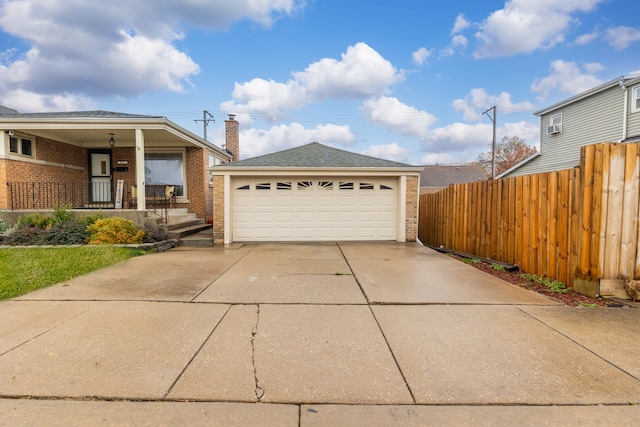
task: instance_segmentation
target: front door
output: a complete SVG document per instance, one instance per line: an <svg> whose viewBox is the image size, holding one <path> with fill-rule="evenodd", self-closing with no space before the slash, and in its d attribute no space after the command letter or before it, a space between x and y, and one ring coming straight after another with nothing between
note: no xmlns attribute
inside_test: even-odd
<svg viewBox="0 0 640 427"><path fill-rule="evenodd" d="M113 200L111 165L111 150L101 150L99 151L94 151L90 153L89 169L90 177L90 202L112 202Z"/></svg>

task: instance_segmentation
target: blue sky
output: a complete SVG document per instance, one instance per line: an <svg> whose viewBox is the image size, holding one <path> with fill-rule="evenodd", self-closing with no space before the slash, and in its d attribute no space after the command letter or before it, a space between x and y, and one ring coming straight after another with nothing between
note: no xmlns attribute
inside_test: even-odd
<svg viewBox="0 0 640 427"><path fill-rule="evenodd" d="M520 137L533 146L539 141L539 121L532 112L618 77L640 72L640 31L635 0L534 0L487 1L463 0L436 3L419 1L255 0L109 0L0 0L0 104L24 112L91 110L95 109L164 116L202 137L202 110L207 110L216 118L207 131L209 141L222 146L224 119L233 112L241 124L241 158L251 157L316 141L339 148L413 164L460 164L473 161L492 144L492 123L483 111L497 105L497 140L506 135Z"/></svg>

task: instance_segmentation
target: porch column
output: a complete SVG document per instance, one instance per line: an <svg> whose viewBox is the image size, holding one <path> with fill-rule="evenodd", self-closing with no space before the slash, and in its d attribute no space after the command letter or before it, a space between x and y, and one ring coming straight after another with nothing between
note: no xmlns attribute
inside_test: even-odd
<svg viewBox="0 0 640 427"><path fill-rule="evenodd" d="M137 211L146 211L145 196L145 180L144 157L145 148L144 145L144 135L142 129L135 129L135 145L136 149L135 153L136 163L136 172L137 198Z"/></svg>

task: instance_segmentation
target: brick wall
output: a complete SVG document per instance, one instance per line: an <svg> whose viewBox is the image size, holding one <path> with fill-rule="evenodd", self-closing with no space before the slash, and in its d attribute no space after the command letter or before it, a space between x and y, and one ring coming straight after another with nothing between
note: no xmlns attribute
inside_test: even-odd
<svg viewBox="0 0 640 427"><path fill-rule="evenodd" d="M214 244L220 244L224 243L224 176L214 176L213 181L213 228Z"/></svg>
<svg viewBox="0 0 640 427"><path fill-rule="evenodd" d="M28 157L14 156L14 160L4 159L0 161L0 208L8 209L10 205L10 195L8 189L7 182L55 182L59 183L84 182L88 179L87 165L88 159L86 150L80 147L44 138L38 138L25 134L19 135L34 141L34 157Z"/></svg>
<svg viewBox="0 0 640 427"><path fill-rule="evenodd" d="M408 176L406 184L406 226L405 224L406 241L415 242L417 238L418 216L418 202L419 200L418 195L419 191L418 184L418 177Z"/></svg>
<svg viewBox="0 0 640 427"><path fill-rule="evenodd" d="M206 179L205 156L205 150L197 147L188 147L186 151L186 178L189 203L188 207L190 213L194 213L201 218L206 218L206 210L205 205L206 201L205 190Z"/></svg>
<svg viewBox="0 0 640 427"><path fill-rule="evenodd" d="M8 198L8 194L6 182L7 182L6 177L6 166L7 160L4 159L0 159L0 209L7 209L9 205Z"/></svg>

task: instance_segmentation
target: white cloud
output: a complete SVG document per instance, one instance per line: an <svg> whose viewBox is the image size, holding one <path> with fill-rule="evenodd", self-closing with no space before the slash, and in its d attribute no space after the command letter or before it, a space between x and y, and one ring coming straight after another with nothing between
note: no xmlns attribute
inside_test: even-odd
<svg viewBox="0 0 640 427"><path fill-rule="evenodd" d="M390 143L392 144L377 145L373 145L362 151L361 153L366 155L389 160L401 162L407 162L409 151L401 147L396 143Z"/></svg>
<svg viewBox="0 0 640 427"><path fill-rule="evenodd" d="M256 114L267 120L274 121L286 117L287 110L297 109L308 104L310 100L305 89L298 82L292 81L285 83L279 83L272 80L265 80L257 78L245 83L235 83L232 95L233 100L222 103L220 107L222 111L227 111L235 113L239 113Z"/></svg>
<svg viewBox="0 0 640 427"><path fill-rule="evenodd" d="M539 150L540 136L540 131L539 122L534 123L523 121L519 122L510 122L498 127L497 132L497 142L500 142L504 136L517 136L524 140L527 145L534 146Z"/></svg>
<svg viewBox="0 0 640 427"><path fill-rule="evenodd" d="M332 58L325 58L310 65L302 72L293 73L294 79L304 87L313 99L318 100L342 98L353 98L358 99L387 92L387 87L404 80L403 72L398 72L394 66L377 52L365 43L360 42L353 46L349 46L346 53L342 54L340 61Z"/></svg>
<svg viewBox="0 0 640 427"><path fill-rule="evenodd" d="M459 153L455 154L449 153L429 153L422 156L420 163L422 165L448 165L458 163L463 163L466 161L462 161Z"/></svg>
<svg viewBox="0 0 640 427"><path fill-rule="evenodd" d="M452 39L451 45L454 47L466 47L468 42L467 41L466 37L462 35L455 35Z"/></svg>
<svg viewBox="0 0 640 427"><path fill-rule="evenodd" d="M413 62L418 65L423 65L429 58L432 54L433 53L433 49L427 49L423 47L422 47L413 52L412 57Z"/></svg>
<svg viewBox="0 0 640 427"><path fill-rule="evenodd" d="M300 108L310 103L333 99L362 99L386 93L389 86L404 80L404 74L397 71L393 65L365 43L359 43L354 46L350 46L340 61L330 58L325 58L310 65L302 72L293 72L293 79L285 83L257 79L244 83L236 83L232 96L233 100L222 103L220 108L224 111L233 111L260 114L266 119L274 121L287 116L287 111Z"/></svg>
<svg viewBox="0 0 640 427"><path fill-rule="evenodd" d="M402 103L397 98L381 96L367 100L362 106L360 110L367 119L373 123L383 127L394 133L406 136L416 137L420 138L425 136L431 125L437 120L434 116L428 113Z"/></svg>
<svg viewBox="0 0 640 427"><path fill-rule="evenodd" d="M640 29L624 26L619 26L607 29L604 37L615 50L623 50L627 48L630 44L640 41Z"/></svg>
<svg viewBox="0 0 640 427"><path fill-rule="evenodd" d="M584 64L582 68L575 62L556 60L551 63L551 75L534 81L531 86L531 91L540 93L543 100L551 92L558 91L572 95L580 93L603 83L604 82L590 73L602 70L603 66L597 63Z"/></svg>
<svg viewBox="0 0 640 427"><path fill-rule="evenodd" d="M515 54L531 52L538 49L548 49L565 40L565 34L568 30L578 20L573 16L580 12L591 12L602 0L541 0L537 1L523 0L508 0L503 8L492 13L480 24L480 31L475 34L480 44L474 54L475 58L486 58L515 55Z"/></svg>
<svg viewBox="0 0 640 427"><path fill-rule="evenodd" d="M506 92L502 92L499 96L490 95L482 88L473 88L465 98L461 99L457 99L452 102L452 105L456 111L463 112L464 119L468 121L479 121L482 117L482 112L494 105L497 106L499 112L508 114L517 112L532 111L535 109L535 105L529 102L513 103L510 94Z"/></svg>
<svg viewBox="0 0 640 427"><path fill-rule="evenodd" d="M355 141L355 137L348 126L340 126L331 124L325 125L320 125L312 129L308 129L298 123L292 123L275 126L267 130L261 130L252 128L245 131L241 131L240 138L240 158L249 158L306 144L312 142L319 142L326 145L347 147L353 145Z"/></svg>
<svg viewBox="0 0 640 427"><path fill-rule="evenodd" d="M440 50L439 53L439 58L444 58L452 55L456 52L455 51L452 46L449 46L445 48Z"/></svg>
<svg viewBox="0 0 640 427"><path fill-rule="evenodd" d="M434 129L428 134L425 140L427 147L440 151L450 151L472 147L485 147L491 143L492 138L493 126L485 123L480 123L472 125L458 122L446 126Z"/></svg>
<svg viewBox="0 0 640 427"><path fill-rule="evenodd" d="M94 102L88 98L64 93L51 95L43 95L19 89L0 93L0 105L10 106L20 112L36 111L40 112L51 111L77 111L90 110L95 108Z"/></svg>
<svg viewBox="0 0 640 427"><path fill-rule="evenodd" d="M577 37L573 42L577 45L585 45L590 43L597 39L601 35L599 31L598 30L594 30L593 32L581 35Z"/></svg>
<svg viewBox="0 0 640 427"><path fill-rule="evenodd" d="M466 20L464 16L460 13L456 18L454 25L451 31L451 35L454 35L470 27L471 26L470 22Z"/></svg>
<svg viewBox="0 0 640 427"><path fill-rule="evenodd" d="M471 125L457 122L443 127L434 129L423 142L423 148L429 152L422 157L422 164L443 164L462 163L475 161L480 153L491 148L493 133L493 128L492 124L480 123ZM539 148L539 124L524 122L507 123L497 128L496 137L497 142L501 141L503 136L519 136L528 144Z"/></svg>
<svg viewBox="0 0 640 427"><path fill-rule="evenodd" d="M0 68L0 97L7 98L8 94L19 90L33 100L34 105L24 105L24 111L34 111L42 107L57 108L53 99L67 99L72 104L71 98L78 97L77 105L84 104L88 96L116 95L131 96L150 91L184 91L186 86L190 85L189 78L199 72L199 65L175 44L184 37L180 29L182 25L212 30L221 30L240 20L251 20L267 27L281 16L294 14L304 0L241 0L231 3L224 1L208 1L159 0L155 2L128 1L97 2L89 0L49 0L45 2L30 0L6 0L0 3L0 30L27 43L29 47L24 52L4 51Z"/></svg>

